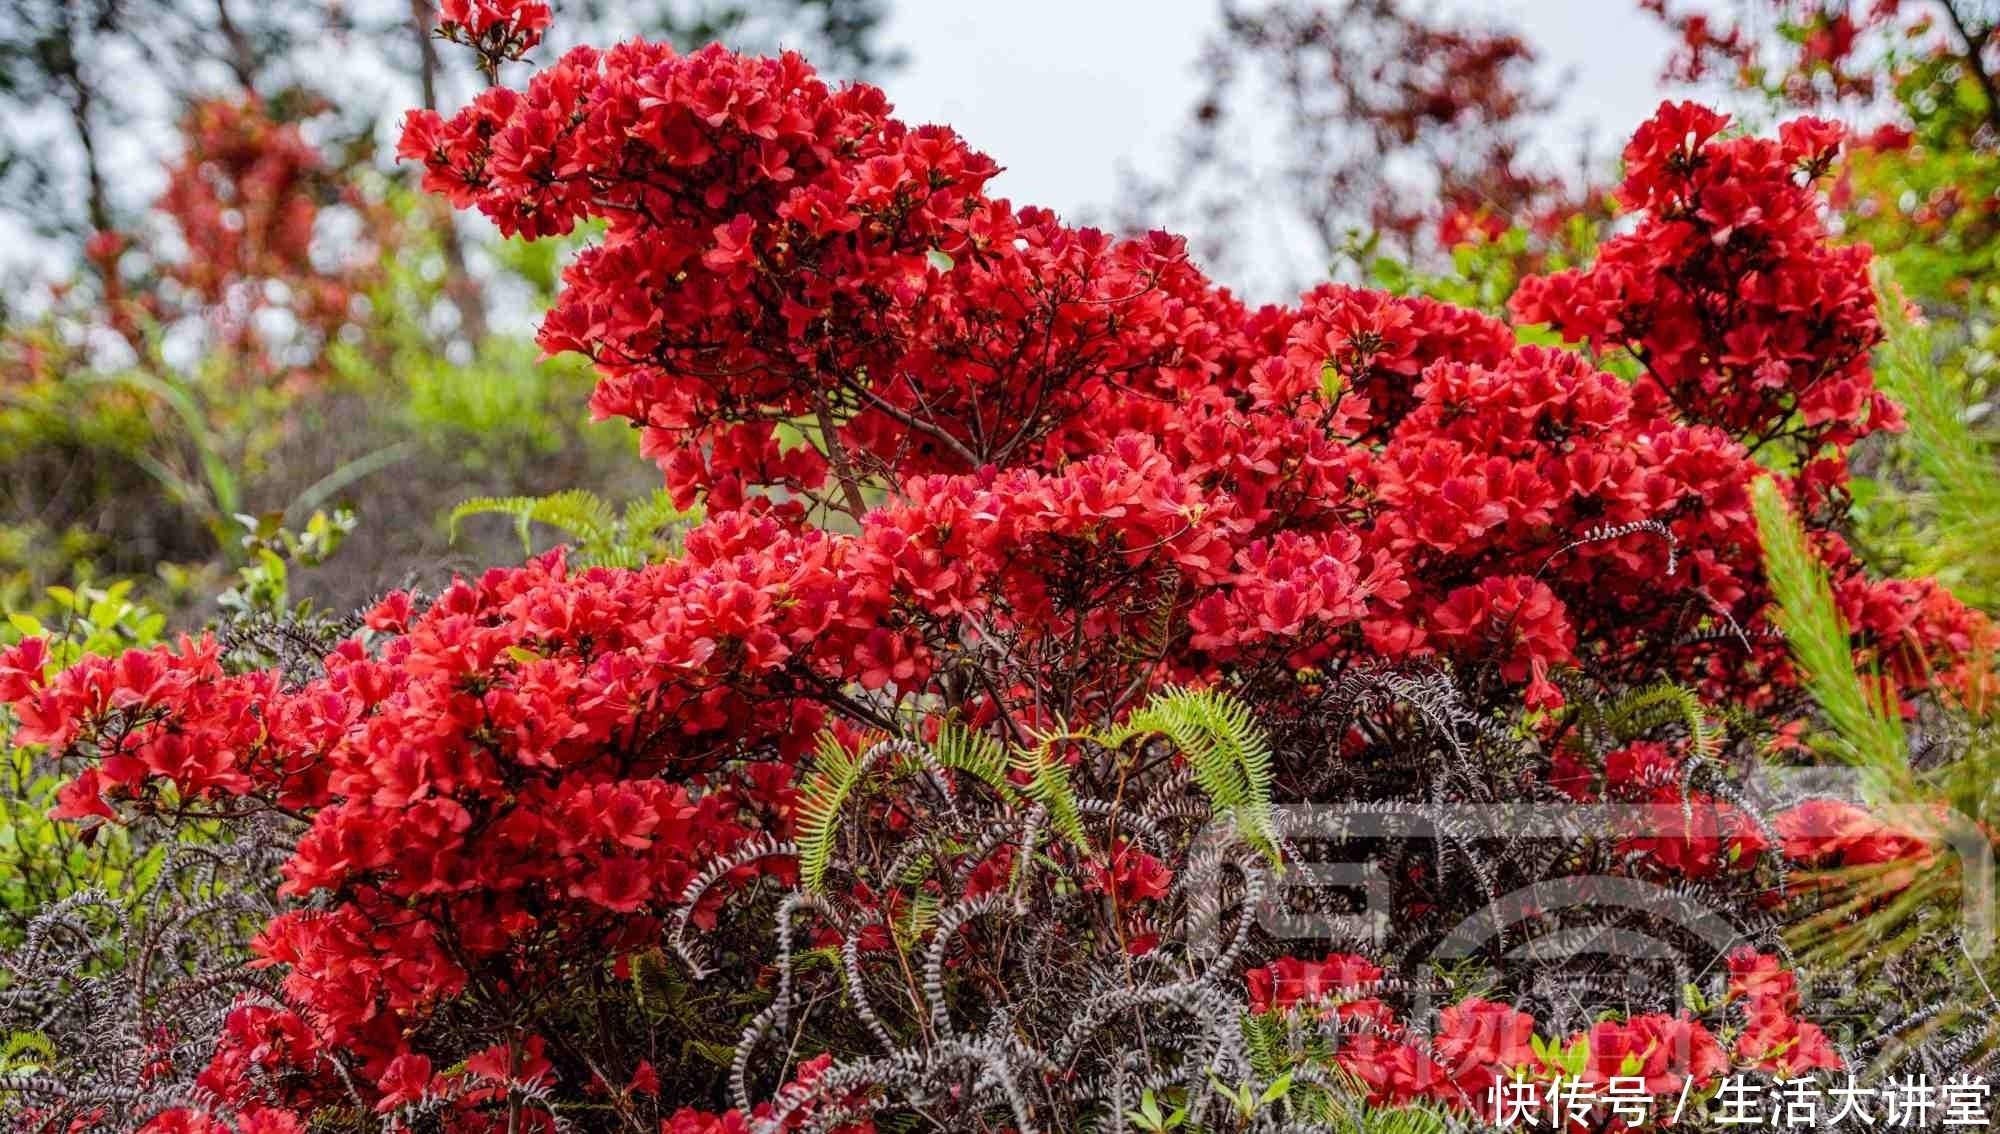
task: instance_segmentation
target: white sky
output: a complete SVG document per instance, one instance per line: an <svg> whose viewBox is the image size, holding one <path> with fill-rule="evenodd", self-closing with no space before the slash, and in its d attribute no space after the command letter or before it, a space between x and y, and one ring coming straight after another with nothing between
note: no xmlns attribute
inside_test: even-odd
<svg viewBox="0 0 2000 1134"><path fill-rule="evenodd" d="M1017 202L1048 206L1066 214L1099 211L1116 199L1120 166L1152 169L1169 148L1200 81L1195 69L1200 45L1217 18L1214 0L898 0L886 40L910 50L910 63L882 83L904 118L947 122L1006 169L993 188ZM1634 0L1478 0L1447 5L1460 12L1498 16L1526 34L1551 74L1571 77L1546 143L1551 155L1570 157L1588 129L1596 152L1612 156L1663 96L1656 80L1672 44L1658 22L1638 11Z"/></svg>

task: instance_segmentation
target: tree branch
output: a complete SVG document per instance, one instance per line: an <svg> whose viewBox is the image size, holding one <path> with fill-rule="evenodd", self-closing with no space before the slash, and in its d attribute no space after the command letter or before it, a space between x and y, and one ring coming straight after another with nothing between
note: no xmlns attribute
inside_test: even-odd
<svg viewBox="0 0 2000 1134"><path fill-rule="evenodd" d="M2000 131L2000 87L1984 61L1984 51L1991 41L1994 31L1992 25L1974 30L1971 21L1961 10L1957 0L1940 0L1955 30L1966 45L1965 59L1979 86L1986 103L1986 115L1989 123L1996 131Z"/></svg>
<svg viewBox="0 0 2000 1134"><path fill-rule="evenodd" d="M837 428L823 389L816 389L814 395L815 413L828 460L843 489L850 513L858 521L867 511L865 499L862 494L859 481L837 435Z"/></svg>

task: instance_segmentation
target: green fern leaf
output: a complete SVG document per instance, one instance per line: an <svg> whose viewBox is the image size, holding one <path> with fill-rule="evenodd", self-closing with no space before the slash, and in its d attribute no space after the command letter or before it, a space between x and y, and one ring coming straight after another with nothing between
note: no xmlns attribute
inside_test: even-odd
<svg viewBox="0 0 2000 1134"><path fill-rule="evenodd" d="M1020 750L1014 755L1013 766L1029 778L1025 793L1046 809L1056 833L1074 846L1087 852L1089 848L1075 794L1069 780L1068 767L1054 756L1052 742L1044 742L1031 749Z"/></svg>
<svg viewBox="0 0 2000 1134"><path fill-rule="evenodd" d="M1018 798L1019 792L1008 777L1009 763L1005 746L989 734L970 729L956 721L945 721L940 726L937 738L931 749L937 762L944 767L967 775L983 784L1004 800L1010 802Z"/></svg>
<svg viewBox="0 0 2000 1134"><path fill-rule="evenodd" d="M1720 755L1726 734L1692 690L1672 682L1663 682L1625 695L1604 708L1602 715L1606 726L1621 743L1635 739L1649 729L1671 721L1679 721L1688 727L1690 753L1711 761Z"/></svg>
<svg viewBox="0 0 2000 1134"><path fill-rule="evenodd" d="M812 892L821 890L830 863L841 811L864 777L866 769L861 760L852 754L830 732L821 734L816 745L813 769L802 788L797 813L795 840L799 848L801 885Z"/></svg>
<svg viewBox="0 0 2000 1134"><path fill-rule="evenodd" d="M498 514L513 518L525 553L532 553L531 525L538 523L557 529L590 550L595 550L614 537L618 522L610 506L595 494L583 489L571 489L545 496L477 497L459 504L448 517L448 536L455 542L460 522L472 516Z"/></svg>
<svg viewBox="0 0 2000 1134"><path fill-rule="evenodd" d="M1188 762L1197 784L1217 811L1233 815L1246 839L1276 861L1276 840L1270 806L1273 773L1271 749L1247 706L1219 690L1171 689L1132 714L1124 727L1107 737L1105 743L1117 746L1138 735L1157 733L1167 735Z"/></svg>

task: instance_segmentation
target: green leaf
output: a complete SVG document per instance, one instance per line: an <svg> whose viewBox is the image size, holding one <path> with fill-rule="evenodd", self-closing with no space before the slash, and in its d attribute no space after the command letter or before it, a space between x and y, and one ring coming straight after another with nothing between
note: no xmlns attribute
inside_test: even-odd
<svg viewBox="0 0 2000 1134"><path fill-rule="evenodd" d="M1784 633L1806 689L1833 727L1827 746L1835 756L1871 775L1877 792L1889 787L1905 798L1909 782L1908 751L1899 710L1882 702L1887 693L1872 693L1855 667L1850 631L1835 602L1829 575L1774 481L1766 476L1753 485L1753 506L1765 555L1766 574L1777 604L1776 621Z"/></svg>
<svg viewBox="0 0 2000 1134"><path fill-rule="evenodd" d="M670 533L689 519L691 514L674 506L669 494L662 490L626 506L621 518L605 500L587 490L573 489L544 496L477 497L459 504L448 517L448 537L455 541L461 521L480 514L512 517L525 554L533 554L532 525L539 524L557 529L573 543L580 563L634 568L672 551Z"/></svg>
<svg viewBox="0 0 2000 1134"><path fill-rule="evenodd" d="M1344 376L1332 364L1323 365L1320 384L1322 397L1329 405L1337 404L1344 390Z"/></svg>
<svg viewBox="0 0 2000 1134"><path fill-rule="evenodd" d="M54 1045L43 1032L23 1030L8 1034L4 1042L0 1042L0 1073L12 1072L29 1073L52 1068L57 1061L58 1056Z"/></svg>
<svg viewBox="0 0 2000 1134"><path fill-rule="evenodd" d="M800 879L803 887L812 891L821 891L830 862L841 810L860 784L867 770L860 759L848 751L831 732L824 732L817 739L813 768L802 786L796 817L796 841L799 847Z"/></svg>
<svg viewBox="0 0 2000 1134"><path fill-rule="evenodd" d="M1025 789L1028 796L1046 809L1056 833L1077 848L1088 851L1089 843L1083 826L1074 791L1070 784L1067 766L1053 756L1053 742L1045 742L1030 749L1021 751L1014 757L1014 767L1029 779Z"/></svg>
<svg viewBox="0 0 2000 1134"><path fill-rule="evenodd" d="M1136 736L1153 732L1167 735L1191 766L1197 783L1217 811L1231 815L1245 838L1274 862L1279 859L1271 810L1272 757L1269 745L1248 707L1220 690L1171 689L1132 714L1125 726L1104 738L1107 746L1116 746Z"/></svg>

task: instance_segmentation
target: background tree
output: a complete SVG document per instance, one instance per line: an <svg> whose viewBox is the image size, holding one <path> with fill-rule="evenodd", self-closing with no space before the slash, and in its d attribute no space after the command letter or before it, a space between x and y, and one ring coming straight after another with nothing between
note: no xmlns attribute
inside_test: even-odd
<svg viewBox="0 0 2000 1134"><path fill-rule="evenodd" d="M1259 283L1292 291L1322 276L1330 264L1352 277L1380 253L1422 261L1455 243L1462 230L1495 231L1561 217L1576 190L1567 176L1533 155L1532 139L1554 101L1531 44L1510 30L1453 18L1407 0L1226 0L1199 62L1205 80L1166 173L1156 179L1133 176L1127 207L1132 224L1162 224L1199 233L1196 252L1224 277L1246 269L1242 249L1255 243L1298 249L1294 261Z"/></svg>

